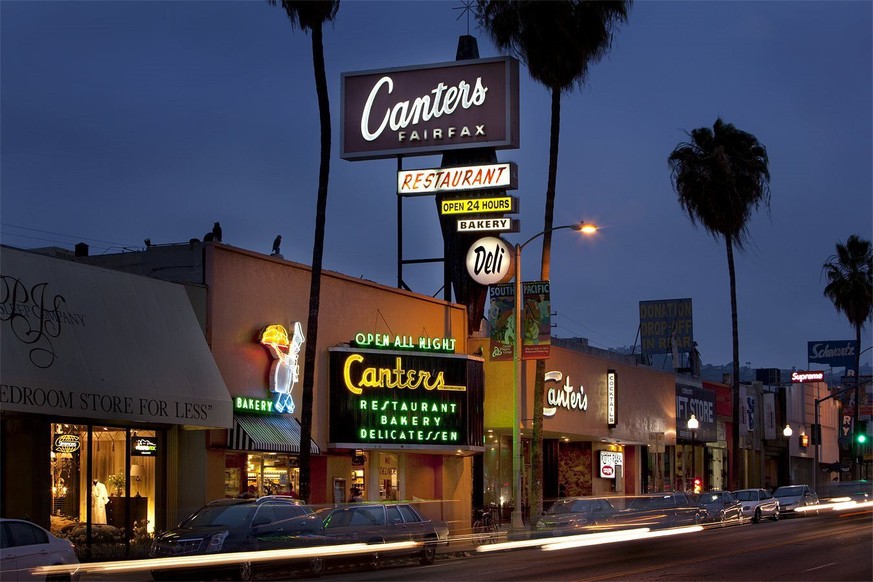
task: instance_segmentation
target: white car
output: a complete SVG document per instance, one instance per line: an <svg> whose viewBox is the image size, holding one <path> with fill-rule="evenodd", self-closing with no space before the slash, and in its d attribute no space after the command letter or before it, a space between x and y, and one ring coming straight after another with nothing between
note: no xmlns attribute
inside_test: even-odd
<svg viewBox="0 0 873 582"><path fill-rule="evenodd" d="M35 524L24 520L0 518L0 578L4 582L39 580L50 580L65 581L78 580L78 560L75 553L73 544L68 540L57 537ZM68 565L73 567L66 573L54 574L48 576L33 574L32 569L41 566L54 566L56 565Z"/></svg>
<svg viewBox="0 0 873 582"><path fill-rule="evenodd" d="M735 497L742 503L742 510L744 518L750 519L756 523L760 522L763 518L769 518L775 521L779 519L780 505L779 500L775 498L765 489L744 489L733 492Z"/></svg>
<svg viewBox="0 0 873 582"><path fill-rule="evenodd" d="M802 484L782 486L775 490L773 496L780 502L780 512L785 515L797 515L805 513L803 508L810 506L819 506L819 501L817 495L808 485Z"/></svg>

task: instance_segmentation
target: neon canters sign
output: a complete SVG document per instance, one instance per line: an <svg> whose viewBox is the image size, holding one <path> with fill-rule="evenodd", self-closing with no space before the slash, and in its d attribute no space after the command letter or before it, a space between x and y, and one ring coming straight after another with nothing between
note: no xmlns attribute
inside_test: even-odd
<svg viewBox="0 0 873 582"><path fill-rule="evenodd" d="M350 354L345 361L343 368L343 378L344 384L348 391L359 396L366 390L384 389L415 390L421 388L428 391L444 391L461 392L466 391L466 386L457 386L445 384L444 372L440 371L435 374L426 370L406 370L400 357L395 357L395 364L394 368L380 367L367 367L360 371L360 377L356 382L352 377L353 368L358 368L365 358L359 354Z"/></svg>
<svg viewBox="0 0 873 582"><path fill-rule="evenodd" d="M584 390L584 386L580 385L578 393L570 383L570 377L567 375L564 385L559 388L549 387L547 393L547 401L550 407L543 407L543 416L550 417L555 415L558 407L571 411L577 410L582 411L586 411L588 407L588 397ZM545 373L544 378L546 382L560 382L563 378L562 372L558 371L550 371Z"/></svg>
<svg viewBox="0 0 873 582"><path fill-rule="evenodd" d="M510 57L468 60L413 67L346 73L342 74L341 137L341 158L346 159L370 159L408 155L426 155L453 149L478 147L517 148L519 143L518 86L518 61Z"/></svg>

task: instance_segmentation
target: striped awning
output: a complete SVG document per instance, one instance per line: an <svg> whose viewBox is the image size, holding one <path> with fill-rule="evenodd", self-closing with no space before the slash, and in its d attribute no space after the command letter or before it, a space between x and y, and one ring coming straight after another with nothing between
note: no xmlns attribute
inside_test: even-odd
<svg viewBox="0 0 873 582"><path fill-rule="evenodd" d="M300 423L293 417L286 415L259 415L235 414L233 418L233 428L228 431L228 448L235 450L291 453L300 453L301 430ZM314 441L310 441L310 454L320 454L320 449Z"/></svg>

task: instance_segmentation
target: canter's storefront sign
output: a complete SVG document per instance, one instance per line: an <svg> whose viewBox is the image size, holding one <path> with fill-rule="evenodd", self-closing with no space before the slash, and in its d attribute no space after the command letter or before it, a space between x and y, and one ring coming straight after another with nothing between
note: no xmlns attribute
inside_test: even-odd
<svg viewBox="0 0 873 582"><path fill-rule="evenodd" d="M330 441L335 448L441 448L479 450L483 441L483 382L482 359L461 355L446 355L346 348L331 348L330 353Z"/></svg>
<svg viewBox="0 0 873 582"><path fill-rule="evenodd" d="M518 74L518 61L510 56L391 69L346 73L341 77L341 157L348 160L381 158L402 155L425 155L453 149L490 147L495 148L517 148L519 143Z"/></svg>

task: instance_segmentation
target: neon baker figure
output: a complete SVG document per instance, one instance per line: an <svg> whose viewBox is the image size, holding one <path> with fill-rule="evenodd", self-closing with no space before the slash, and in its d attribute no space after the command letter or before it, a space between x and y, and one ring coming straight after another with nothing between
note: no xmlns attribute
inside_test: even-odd
<svg viewBox="0 0 873 582"><path fill-rule="evenodd" d="M260 343L268 348L274 359L271 369L270 378L270 391L276 393L274 404L275 410L280 413L294 413L295 405L291 397L291 392L299 378L298 356L305 337L300 322L295 322L293 335L289 341L288 333L282 325L269 325L262 334Z"/></svg>

